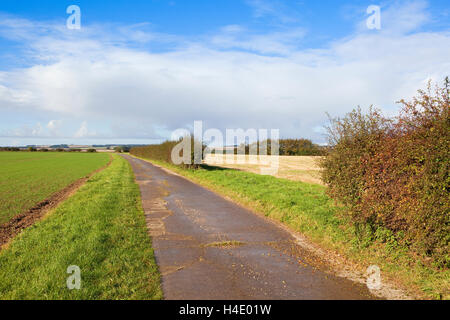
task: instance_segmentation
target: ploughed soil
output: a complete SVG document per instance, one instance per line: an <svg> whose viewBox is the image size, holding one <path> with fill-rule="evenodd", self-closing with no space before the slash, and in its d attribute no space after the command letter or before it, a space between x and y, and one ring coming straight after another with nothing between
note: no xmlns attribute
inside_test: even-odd
<svg viewBox="0 0 450 320"><path fill-rule="evenodd" d="M48 198L42 201L33 207L22 213L16 216L9 221L0 226L0 249L9 243L9 241L17 235L23 230L29 227L44 217L48 211L57 207L60 203L68 198L72 195L94 174L103 170L111 164L113 158L111 158L108 164L105 166L96 170L89 175L74 182L67 186L63 189L55 193Z"/></svg>

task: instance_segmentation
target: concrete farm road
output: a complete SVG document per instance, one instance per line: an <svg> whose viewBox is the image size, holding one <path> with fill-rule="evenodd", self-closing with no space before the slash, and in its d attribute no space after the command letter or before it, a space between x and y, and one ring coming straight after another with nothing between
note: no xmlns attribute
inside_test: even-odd
<svg viewBox="0 0 450 320"><path fill-rule="evenodd" d="M275 224L178 175L172 174L146 161L123 155L131 164L140 188L149 233L152 239L156 260L162 276L162 287L165 299L183 299L201 300L222 299L226 300L273 299L369 299L374 298L364 286L326 272L310 263L311 254L299 246L293 236Z"/></svg>

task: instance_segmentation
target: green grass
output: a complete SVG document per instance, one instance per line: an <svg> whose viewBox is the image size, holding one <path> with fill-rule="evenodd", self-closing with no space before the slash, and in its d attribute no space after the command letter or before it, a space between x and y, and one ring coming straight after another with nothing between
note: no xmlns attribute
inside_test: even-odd
<svg viewBox="0 0 450 320"><path fill-rule="evenodd" d="M211 167L206 167L196 170L182 168L159 161L151 161L165 167L230 198L242 205L261 213L270 218L282 222L293 230L301 233L324 248L342 254L359 266L363 272L369 265L375 264L381 268L383 277L402 287L414 295L424 298L439 299L450 299L450 270L435 268L431 265L423 264L415 257L410 255L406 247L401 247L393 237L387 231L379 230L375 235L362 232L357 233L355 228L346 217L344 209L335 205L334 201L326 195L326 187L318 185L266 176L236 170Z"/></svg>
<svg viewBox="0 0 450 320"><path fill-rule="evenodd" d="M55 152L0 152L0 224L8 221L14 216L23 212L44 200L54 193L62 189L71 183L106 165L110 157L106 154L71 153Z"/></svg>
<svg viewBox="0 0 450 320"><path fill-rule="evenodd" d="M205 245L202 246L204 247L213 247L224 248L235 247L245 245L245 243L243 242L232 240L234 241L225 241L209 243Z"/></svg>
<svg viewBox="0 0 450 320"><path fill-rule="evenodd" d="M46 218L27 229L14 239L7 249L0 251L0 299L158 299L162 297L158 270L155 262L150 238L147 234L138 185L134 181L134 176L128 161L114 154L114 160L109 167L93 176L78 192L49 214ZM71 264L81 268L81 290L69 290L66 285L67 269Z"/></svg>

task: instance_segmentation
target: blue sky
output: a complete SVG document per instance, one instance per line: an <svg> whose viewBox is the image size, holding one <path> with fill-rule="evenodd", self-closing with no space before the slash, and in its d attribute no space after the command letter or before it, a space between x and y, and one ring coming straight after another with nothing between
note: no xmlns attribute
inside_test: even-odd
<svg viewBox="0 0 450 320"><path fill-rule="evenodd" d="M326 112L339 116L358 105L366 107L373 103L390 115L398 111L397 100L410 97L430 79L438 81L450 73L449 1L348 1L188 0L112 1L35 1L1 0L0 8L0 145L68 143L148 143L169 137L174 129L191 127L194 120L203 120L206 128L255 128L280 129L283 137L307 137L319 143L324 142L322 126L326 123ZM66 29L66 7L74 4L81 8L81 30ZM381 30L369 30L366 26L368 5L381 6Z"/></svg>

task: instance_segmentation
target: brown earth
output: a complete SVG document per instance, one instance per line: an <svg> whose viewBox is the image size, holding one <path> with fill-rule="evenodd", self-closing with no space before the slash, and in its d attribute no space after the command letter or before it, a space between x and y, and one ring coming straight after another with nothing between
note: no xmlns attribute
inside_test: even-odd
<svg viewBox="0 0 450 320"><path fill-rule="evenodd" d="M109 163L105 166L96 170L89 175L74 182L67 186L63 189L53 194L53 195L39 203L25 212L16 216L9 221L0 226L0 249L6 246L9 242L12 239L23 230L31 226L36 222L42 219L50 210L55 208L62 202L72 195L83 185L84 185L89 178L96 173L101 171L108 167L112 161L111 157Z"/></svg>

